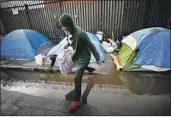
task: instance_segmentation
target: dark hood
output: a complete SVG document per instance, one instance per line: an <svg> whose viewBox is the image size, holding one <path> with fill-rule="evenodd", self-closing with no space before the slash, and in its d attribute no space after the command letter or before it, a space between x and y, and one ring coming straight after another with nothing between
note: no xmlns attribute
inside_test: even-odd
<svg viewBox="0 0 171 117"><path fill-rule="evenodd" d="M74 24L72 17L68 14L64 13L66 14L63 14L60 18L60 24L63 26L68 27L69 31L72 33L70 34L74 34L74 33L76 30L76 26Z"/></svg>

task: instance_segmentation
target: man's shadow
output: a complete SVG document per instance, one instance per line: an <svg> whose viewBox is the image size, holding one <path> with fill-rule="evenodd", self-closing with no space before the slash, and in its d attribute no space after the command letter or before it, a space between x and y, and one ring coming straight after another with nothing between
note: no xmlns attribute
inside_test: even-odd
<svg viewBox="0 0 171 117"><path fill-rule="evenodd" d="M88 76L87 80L88 82L86 87L81 97L81 103L83 104L87 104L87 99L89 94L95 83L94 78L90 76ZM74 94L74 90L71 90L70 92L65 95L65 99L68 101L73 101Z"/></svg>

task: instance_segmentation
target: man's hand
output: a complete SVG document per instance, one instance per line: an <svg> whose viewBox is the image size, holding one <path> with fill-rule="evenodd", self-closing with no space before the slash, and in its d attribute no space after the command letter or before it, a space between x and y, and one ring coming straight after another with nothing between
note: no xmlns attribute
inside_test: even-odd
<svg viewBox="0 0 171 117"><path fill-rule="evenodd" d="M97 64L100 65L101 65L101 62L100 61L96 61Z"/></svg>

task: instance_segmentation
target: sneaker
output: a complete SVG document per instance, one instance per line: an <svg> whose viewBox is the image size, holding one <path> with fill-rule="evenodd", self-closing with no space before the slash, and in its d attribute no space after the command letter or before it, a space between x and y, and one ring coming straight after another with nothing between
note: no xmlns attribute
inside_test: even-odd
<svg viewBox="0 0 171 117"><path fill-rule="evenodd" d="M75 102L74 100L69 106L69 110L72 111L76 109L80 104L80 101Z"/></svg>

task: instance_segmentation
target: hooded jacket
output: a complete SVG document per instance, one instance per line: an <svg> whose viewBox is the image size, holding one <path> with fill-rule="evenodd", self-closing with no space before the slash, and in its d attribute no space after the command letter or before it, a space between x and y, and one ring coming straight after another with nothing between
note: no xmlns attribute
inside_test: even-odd
<svg viewBox="0 0 171 117"><path fill-rule="evenodd" d="M95 47L92 43L87 34L87 33L80 28L74 25L74 23L70 15L66 14L63 14L60 19L60 24L63 26L67 27L71 34L72 34L72 38L71 39L72 43L71 45L75 51L72 57L73 62L76 64L84 65L89 64L90 58L91 58L91 54L90 51L91 51L97 61L101 60L100 59L99 53L98 53L96 48Z"/></svg>

